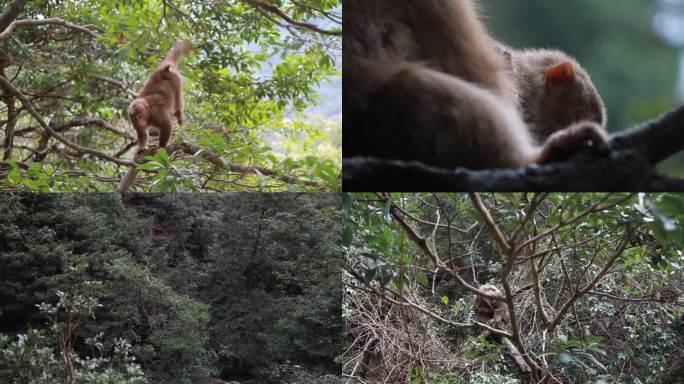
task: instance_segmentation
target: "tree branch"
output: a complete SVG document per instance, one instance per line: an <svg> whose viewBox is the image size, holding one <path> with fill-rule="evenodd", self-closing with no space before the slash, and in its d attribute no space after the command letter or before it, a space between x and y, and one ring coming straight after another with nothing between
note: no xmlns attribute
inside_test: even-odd
<svg viewBox="0 0 684 384"><path fill-rule="evenodd" d="M74 127L83 126L98 126L104 129L114 133L130 140L135 140L134 136L128 132L122 131L116 128L104 120L99 118L87 117L81 117L79 118L75 118L69 121L62 124L57 125L53 125L53 129L57 132L62 132Z"/></svg>
<svg viewBox="0 0 684 384"><path fill-rule="evenodd" d="M28 26L47 25L60 25L66 28L75 30L87 34L93 38L98 37L96 33L86 28L58 18L49 18L47 19L26 19L14 21L9 24L0 35L0 41L5 40L15 29Z"/></svg>
<svg viewBox="0 0 684 384"><path fill-rule="evenodd" d="M585 295L592 290L595 285L599 282L612 267L615 262L622 253L626 249L628 241L625 239L620 244L606 262L606 263L596 275L586 284L582 287L577 289L573 294L558 311L547 327L549 332L553 332L563 318L565 314L577 300ZM578 285L582 283L578 281Z"/></svg>
<svg viewBox="0 0 684 384"><path fill-rule="evenodd" d="M293 19L288 15L277 7L266 2L261 0L242 0L249 4L258 10L263 12L267 12L275 15L287 22L287 23L297 27L308 29L315 32L327 35L338 36L342 36L342 31L331 31L320 28L313 24L301 22L297 21Z"/></svg>
<svg viewBox="0 0 684 384"><path fill-rule="evenodd" d="M516 170L487 170L447 169L428 166L423 163L359 157L355 158L344 158L344 191L390 190L395 191L417 191L415 189L437 191L571 191L603 191L634 190L645 191L684 190L684 181L659 174L654 166L660 161L684 149L684 106L661 117L620 133L614 134L609 141L610 151L606 154L588 147L562 162L540 165L532 165Z"/></svg>
<svg viewBox="0 0 684 384"><path fill-rule="evenodd" d="M0 76L0 85L13 94L22 102L22 104L47 133L52 137L61 142L68 147L77 151L89 154L100 159L107 160L119 165L131 166L135 164L130 160L125 160L97 151L74 144L57 132L47 124L24 95L18 90L4 77Z"/></svg>
<svg viewBox="0 0 684 384"><path fill-rule="evenodd" d="M280 174L272 169L255 166L248 166L236 164L228 164L221 158L212 151L197 145L184 142L180 142L169 145L166 149L167 153L171 156L174 152L180 151L192 156L199 154L206 160L211 163L217 168L221 170L228 170L235 173L263 175L283 182L289 184L310 186L320 190L324 190L328 187L315 182L300 180L298 178ZM138 170L137 166L133 166L128 172L117 187L118 193L126 193L130 187L137 174ZM146 155L151 155L157 148L152 148L138 158L143 159Z"/></svg>

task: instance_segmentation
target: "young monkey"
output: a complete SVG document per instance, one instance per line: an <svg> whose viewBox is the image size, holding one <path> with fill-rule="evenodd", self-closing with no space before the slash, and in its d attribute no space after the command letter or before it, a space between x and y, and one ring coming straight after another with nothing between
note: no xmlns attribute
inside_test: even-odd
<svg viewBox="0 0 684 384"><path fill-rule="evenodd" d="M473 0L346 0L345 5L343 62L343 85L344 157L369 156L406 160L416 160L440 167L497 168L515 168L529 164L549 162L575 150L588 139L598 146L605 145L605 114L602 101L585 71L571 58L557 51L515 51L498 48L499 44L490 36L478 17Z"/></svg>
<svg viewBox="0 0 684 384"><path fill-rule="evenodd" d="M160 133L159 140L159 147L165 147L169 141L173 128L171 117L175 117L179 125L183 125L184 115L184 103L182 93L182 77L178 70L178 65L182 56L193 50L190 42L185 41L177 44L171 49L166 57L150 76L135 100L131 103L128 109L128 114L137 134L137 146L136 157L147 149L150 125L158 128Z"/></svg>

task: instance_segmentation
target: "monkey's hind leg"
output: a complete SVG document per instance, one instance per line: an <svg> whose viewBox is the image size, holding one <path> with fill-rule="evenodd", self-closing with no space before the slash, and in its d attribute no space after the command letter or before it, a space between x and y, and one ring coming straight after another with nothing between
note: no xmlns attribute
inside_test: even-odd
<svg viewBox="0 0 684 384"><path fill-rule="evenodd" d="M539 151L529 133L525 124L515 108L492 92L463 80L417 64L406 63L398 68L378 90L366 98L368 102L362 117L351 119L350 128L353 132L350 140L362 142L367 155L406 160L417 160L431 165L451 168L463 166L475 169L494 168L516 168L531 163L538 157Z"/></svg>

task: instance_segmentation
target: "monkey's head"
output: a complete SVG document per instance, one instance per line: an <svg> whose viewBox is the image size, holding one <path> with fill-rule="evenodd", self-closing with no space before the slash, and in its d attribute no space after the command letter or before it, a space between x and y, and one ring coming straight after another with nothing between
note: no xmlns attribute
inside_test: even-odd
<svg viewBox="0 0 684 384"><path fill-rule="evenodd" d="M526 50L511 53L506 51L516 85L518 101L524 119L538 140L543 140L555 132L580 121L592 121L605 128L606 122L606 113L604 104L588 73L572 58L563 52L552 50Z"/></svg>
<svg viewBox="0 0 684 384"><path fill-rule="evenodd" d="M475 295L474 310L477 321L484 323L488 323L497 328L503 329L507 327L510 322L510 318L507 303L483 297L479 295ZM505 298L505 295L495 286L488 283L477 288L479 292L485 294Z"/></svg>
<svg viewBox="0 0 684 384"><path fill-rule="evenodd" d="M135 99L130 105L128 109L128 114L131 121L138 122L142 126L147 126L149 118L149 107L147 102L143 99Z"/></svg>

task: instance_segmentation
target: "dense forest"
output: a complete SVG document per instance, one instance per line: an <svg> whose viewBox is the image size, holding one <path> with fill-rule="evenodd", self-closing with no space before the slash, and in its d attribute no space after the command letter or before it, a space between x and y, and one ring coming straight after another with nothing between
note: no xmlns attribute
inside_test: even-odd
<svg viewBox="0 0 684 384"><path fill-rule="evenodd" d="M200 1L141 0L127 1L0 0L0 120L2 159L0 166L0 190L7 191L264 191L333 191L339 189L336 180L341 168L341 103L340 98L341 0L264 1L258 0ZM178 41L188 41L193 49L181 59L178 71L184 79L185 118L172 118L173 133L166 150L155 150L159 137L150 137L149 151L138 154L136 142L138 138L128 114L129 105L137 98L150 74Z"/></svg>
<svg viewBox="0 0 684 384"><path fill-rule="evenodd" d="M472 384L517 383L681 383L684 376L684 230L684 194L496 194L345 194L343 195L343 246L346 250L344 318L346 325L346 346L343 362L343 374L359 383L468 383Z"/></svg>
<svg viewBox="0 0 684 384"><path fill-rule="evenodd" d="M342 289L339 214L339 196L332 194L230 194L208 195L186 194L141 194L124 196L113 194L5 194L0 196L0 331L0 382L9 384L98 383L269 383L335 383L340 371L335 359L341 352L341 311Z"/></svg>

